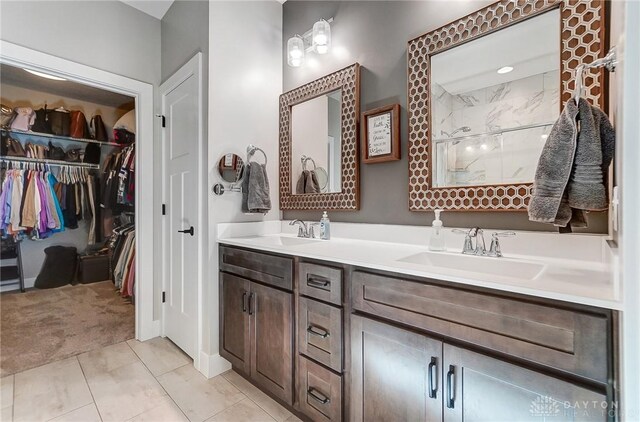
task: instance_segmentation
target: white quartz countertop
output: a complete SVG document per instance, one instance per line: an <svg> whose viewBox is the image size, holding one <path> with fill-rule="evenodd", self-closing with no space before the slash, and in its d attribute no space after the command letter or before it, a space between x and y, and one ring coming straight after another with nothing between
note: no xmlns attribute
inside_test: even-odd
<svg viewBox="0 0 640 422"><path fill-rule="evenodd" d="M411 244L335 237L328 241L303 239L298 239L295 235L278 233L247 236L227 236L220 232L218 243L287 255L352 265L367 269L379 270L446 281L463 285L468 285L592 306L618 310L623 308L608 264L601 262L543 257L511 255L501 258L462 256L458 250L450 249L444 252L429 252L426 246ZM447 262L447 266L433 265L424 261L423 256L431 257L436 262ZM458 256L461 264L457 268Z"/></svg>

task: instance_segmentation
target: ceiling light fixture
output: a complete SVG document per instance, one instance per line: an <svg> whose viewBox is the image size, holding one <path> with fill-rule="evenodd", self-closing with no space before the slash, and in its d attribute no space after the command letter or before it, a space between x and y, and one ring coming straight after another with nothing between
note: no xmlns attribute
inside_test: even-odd
<svg viewBox="0 0 640 422"><path fill-rule="evenodd" d="M506 66L499 68L497 71L498 74L505 74L510 72L514 70L515 69L511 66Z"/></svg>
<svg viewBox="0 0 640 422"><path fill-rule="evenodd" d="M321 19L314 23L313 27L302 35L295 35L287 40L287 63L292 67L299 67L303 65L305 61L305 57L306 53L314 52L317 54L324 54L328 53L331 47L331 28L330 23L333 22L333 17L328 19Z"/></svg>
<svg viewBox="0 0 640 422"><path fill-rule="evenodd" d="M41 72L25 68L23 68L23 70L37 76L57 81L65 81L66 79L60 77L54 76Z"/></svg>

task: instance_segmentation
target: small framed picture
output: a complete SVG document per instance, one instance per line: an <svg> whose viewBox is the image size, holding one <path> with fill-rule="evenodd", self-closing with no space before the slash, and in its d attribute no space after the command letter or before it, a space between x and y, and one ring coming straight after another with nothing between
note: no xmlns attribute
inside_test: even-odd
<svg viewBox="0 0 640 422"><path fill-rule="evenodd" d="M400 104L395 104L378 108L363 113L361 133L362 141L362 161L365 163L376 163L399 160L401 156L400 145L400 129L399 125L400 113Z"/></svg>

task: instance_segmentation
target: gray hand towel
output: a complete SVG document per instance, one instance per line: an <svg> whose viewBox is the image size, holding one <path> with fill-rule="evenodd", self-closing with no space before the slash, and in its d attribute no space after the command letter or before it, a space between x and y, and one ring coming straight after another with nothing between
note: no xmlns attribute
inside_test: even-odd
<svg viewBox="0 0 640 422"><path fill-rule="evenodd" d="M269 183L266 171L266 165L255 162L249 162L248 193L247 206L250 213L259 213L266 214L271 209L270 192Z"/></svg>
<svg viewBox="0 0 640 422"><path fill-rule="evenodd" d="M305 193L309 194L310 193L320 193L320 188L318 180L315 171L308 171L308 175L306 179L305 188Z"/></svg>
<svg viewBox="0 0 640 422"><path fill-rule="evenodd" d="M242 198L241 209L243 213L248 213L250 212L248 204L249 192L249 184L250 172L251 168L248 163L244 165L242 184L241 186L242 194Z"/></svg>
<svg viewBox="0 0 640 422"><path fill-rule="evenodd" d="M306 171L302 171L296 185L296 194L304 194L305 192L306 181L308 176L308 171L304 170Z"/></svg>
<svg viewBox="0 0 640 422"><path fill-rule="evenodd" d="M568 101L558 120L553 127L540 156L534 180L534 190L528 208L529 220L554 224L564 228L569 224L575 227L586 226L584 210L601 210L607 208L606 181L607 169L613 156L615 133L605 114L597 108L590 105L586 99L580 99L578 105L573 101Z"/></svg>

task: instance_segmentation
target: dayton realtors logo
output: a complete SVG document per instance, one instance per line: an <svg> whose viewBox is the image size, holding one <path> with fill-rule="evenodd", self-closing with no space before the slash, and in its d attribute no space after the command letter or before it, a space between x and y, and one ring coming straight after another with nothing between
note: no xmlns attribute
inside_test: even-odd
<svg viewBox="0 0 640 422"><path fill-rule="evenodd" d="M596 416L600 417L604 416L613 417L618 413L618 406L617 402L600 401L596 400L572 401L558 401L551 397L539 395L531 402L529 411L534 416L545 417L562 416L569 416L573 418L580 417L592 417Z"/></svg>
<svg viewBox="0 0 640 422"><path fill-rule="evenodd" d="M555 416L560 414L560 404L548 396L539 396L531 402L530 408L530 412L533 416L548 417Z"/></svg>

